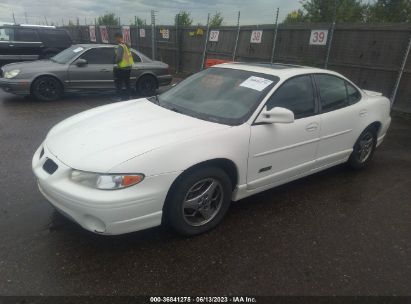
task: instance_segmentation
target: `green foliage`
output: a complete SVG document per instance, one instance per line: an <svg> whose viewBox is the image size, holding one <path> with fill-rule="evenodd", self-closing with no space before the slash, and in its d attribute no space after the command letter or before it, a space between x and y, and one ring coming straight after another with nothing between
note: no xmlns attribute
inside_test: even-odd
<svg viewBox="0 0 411 304"><path fill-rule="evenodd" d="M117 16L113 13L108 13L107 11L107 13L103 15L98 17L97 22L98 25L114 26L118 26L119 25L119 21Z"/></svg>
<svg viewBox="0 0 411 304"><path fill-rule="evenodd" d="M411 0L377 0L374 4L369 6L367 11L366 18L368 22L411 22Z"/></svg>
<svg viewBox="0 0 411 304"><path fill-rule="evenodd" d="M192 25L193 21L190 16L190 13L186 11L180 11L175 17L175 23L179 26L190 26Z"/></svg>
<svg viewBox="0 0 411 304"><path fill-rule="evenodd" d="M302 7L307 21L314 22L325 22L329 23L333 21L334 15L336 12L336 22L360 22L364 21L364 13L367 7L359 0L302 0Z"/></svg>
<svg viewBox="0 0 411 304"><path fill-rule="evenodd" d="M294 11L293 11L287 15L284 21L284 23L298 23L306 21L306 17L301 9L299 9Z"/></svg>
<svg viewBox="0 0 411 304"><path fill-rule="evenodd" d="M138 17L136 17L133 23L133 25L138 26L144 26L146 23L144 20Z"/></svg>
<svg viewBox="0 0 411 304"><path fill-rule="evenodd" d="M336 13L336 22L411 22L411 0L377 0L373 1L359 0L301 0L302 9L294 11L287 15L284 21L285 23L310 22L322 22L331 23Z"/></svg>
<svg viewBox="0 0 411 304"><path fill-rule="evenodd" d="M217 27L221 26L224 20L221 13L220 12L216 12L210 19L209 26L212 27Z"/></svg>

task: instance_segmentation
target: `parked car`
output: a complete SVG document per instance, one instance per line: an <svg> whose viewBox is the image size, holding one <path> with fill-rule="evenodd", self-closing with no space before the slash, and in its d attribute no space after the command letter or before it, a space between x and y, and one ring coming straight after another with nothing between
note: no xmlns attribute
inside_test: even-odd
<svg viewBox="0 0 411 304"><path fill-rule="evenodd" d="M72 46L49 59L23 63L15 63L4 66L0 71L0 87L7 92L19 95L30 95L41 100L51 101L60 99L65 92L91 90L114 90L113 71L116 45L98 44L80 44ZM136 50L131 49L134 61L131 76L131 80L137 90L144 96L153 96L158 87L170 84L172 79L169 67L166 63L152 60Z"/></svg>
<svg viewBox="0 0 411 304"><path fill-rule="evenodd" d="M49 58L72 45L72 40L66 30L62 29L58 29L53 26L48 26L30 25L24 24L20 25L10 24L0 24L0 66L12 62L42 59Z"/></svg>
<svg viewBox="0 0 411 304"><path fill-rule="evenodd" d="M106 105L79 114L65 120L52 128L34 155L32 165L41 192L57 209L86 229L101 234L121 234L156 226L166 221L179 232L189 235L199 234L216 226L228 210L230 203L288 182L346 162L354 168L363 168L369 163L377 146L384 140L391 121L389 100L379 93L363 90L338 73L321 69L279 64L222 64L195 74L159 96Z"/></svg>

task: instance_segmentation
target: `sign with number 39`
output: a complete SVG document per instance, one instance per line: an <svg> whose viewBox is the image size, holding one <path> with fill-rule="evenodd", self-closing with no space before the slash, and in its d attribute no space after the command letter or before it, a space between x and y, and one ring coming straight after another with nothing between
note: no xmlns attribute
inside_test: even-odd
<svg viewBox="0 0 411 304"><path fill-rule="evenodd" d="M256 31L252 31L251 36L250 43L260 43L262 42L262 38L263 32L262 30L254 30Z"/></svg>
<svg viewBox="0 0 411 304"><path fill-rule="evenodd" d="M310 45L326 45L327 43L328 34L328 30L312 30L311 32L310 41Z"/></svg>

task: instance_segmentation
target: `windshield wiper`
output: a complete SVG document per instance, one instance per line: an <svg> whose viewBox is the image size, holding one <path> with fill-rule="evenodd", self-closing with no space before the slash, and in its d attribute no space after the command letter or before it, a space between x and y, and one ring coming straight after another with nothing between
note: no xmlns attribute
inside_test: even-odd
<svg viewBox="0 0 411 304"><path fill-rule="evenodd" d="M147 98L151 101L154 102L160 106L161 106L160 101L158 95L154 95L154 96Z"/></svg>

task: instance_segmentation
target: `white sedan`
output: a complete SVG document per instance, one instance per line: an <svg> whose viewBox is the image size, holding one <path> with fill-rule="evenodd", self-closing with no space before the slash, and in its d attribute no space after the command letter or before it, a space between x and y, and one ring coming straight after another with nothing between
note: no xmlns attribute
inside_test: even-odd
<svg viewBox="0 0 411 304"><path fill-rule="evenodd" d="M232 202L336 165L348 162L353 168L363 168L371 159L375 149L384 140L391 121L389 100L379 93L362 90L342 75L326 70L282 64L232 64L220 65L195 74L161 95L102 106L71 117L53 127L34 155L32 165L41 193L62 213L90 231L101 234L122 234L157 226L165 222L179 232L188 235L195 235L211 229L221 221Z"/></svg>

